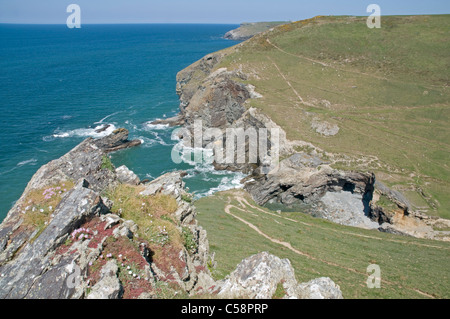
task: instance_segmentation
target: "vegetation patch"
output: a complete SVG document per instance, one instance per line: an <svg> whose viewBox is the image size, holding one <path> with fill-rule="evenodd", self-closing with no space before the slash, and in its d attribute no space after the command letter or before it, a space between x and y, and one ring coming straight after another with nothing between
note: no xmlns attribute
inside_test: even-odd
<svg viewBox="0 0 450 319"><path fill-rule="evenodd" d="M101 169L106 169L111 171L112 172L116 171L115 170L115 168L109 157L110 156L104 155L102 157L102 162Z"/></svg>
<svg viewBox="0 0 450 319"><path fill-rule="evenodd" d="M174 215L178 208L176 200L171 196L161 194L157 194L152 196L141 196L140 194L144 188L143 186L119 185L113 190L107 193L107 197L114 202L112 211L126 220L132 220L137 224L138 228L137 236L140 242L145 242L151 252L150 260L168 276L163 279L170 282L176 280L171 274L175 270L181 277L187 264L183 261L182 253L184 246L190 251L196 250L196 247L192 232L189 236L190 230L186 228L181 231Z"/></svg>
<svg viewBox="0 0 450 319"><path fill-rule="evenodd" d="M380 197L378 201L375 204L380 207L384 209L382 210L389 211L393 211L398 210L399 206L392 201L386 196L384 195L380 195Z"/></svg>
<svg viewBox="0 0 450 319"><path fill-rule="evenodd" d="M283 299L286 295L287 294L284 288L283 281L281 281L281 282L277 284L276 290L273 295L272 298L273 299Z"/></svg>
<svg viewBox="0 0 450 319"><path fill-rule="evenodd" d="M36 190L32 190L25 199L20 209L22 210L24 220L22 226L38 230L38 233L35 238L46 228L52 218L54 212L64 195L74 187L74 183L71 181L67 181L42 189Z"/></svg>
<svg viewBox="0 0 450 319"><path fill-rule="evenodd" d="M178 206L175 198L166 195L158 194L151 196L144 196L140 195L144 188L143 186L120 185L106 195L114 202L112 211L126 220L133 220L138 226L138 233L139 237L149 242L163 246L170 243L181 245L183 241L180 233L177 228L173 214L177 210Z"/></svg>
<svg viewBox="0 0 450 319"><path fill-rule="evenodd" d="M193 234L191 230L187 227L183 227L182 230L182 231L184 246L188 252L189 252L192 254L196 252L198 248L198 246L196 242Z"/></svg>

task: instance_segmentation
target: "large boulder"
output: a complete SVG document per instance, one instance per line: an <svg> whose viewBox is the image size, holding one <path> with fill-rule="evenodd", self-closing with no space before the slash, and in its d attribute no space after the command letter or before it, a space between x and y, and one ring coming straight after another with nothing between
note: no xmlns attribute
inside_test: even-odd
<svg viewBox="0 0 450 319"><path fill-rule="evenodd" d="M295 290L297 285L297 282L294 275L294 271L288 259L281 259L266 252L264 252L244 259L237 267L219 286L221 287L218 296L224 298L239 298L262 299L268 299L272 297L277 288L278 284L282 284L286 292L288 297L294 297L296 294Z"/></svg>
<svg viewBox="0 0 450 319"><path fill-rule="evenodd" d="M308 283L299 285L295 277L295 272L289 260L277 257L266 252L263 252L244 259L230 275L222 281L217 283L216 291L218 296L222 298L239 298L262 299L271 299L281 284L284 292L283 298L304 299L343 299L342 294L338 285L328 278L322 278L316 279Z"/></svg>
<svg viewBox="0 0 450 319"><path fill-rule="evenodd" d="M343 299L342 293L339 286L334 283L330 278L326 277L314 279L309 282L300 284L297 288L297 294L300 299Z"/></svg>
<svg viewBox="0 0 450 319"><path fill-rule="evenodd" d="M118 270L118 266L114 260L109 260L106 264L101 271L101 277L99 282L93 286L91 291L87 298L88 299L118 299L122 291L122 287L120 282L117 276Z"/></svg>
<svg viewBox="0 0 450 319"><path fill-rule="evenodd" d="M121 167L116 168L115 172L119 181L124 184L137 185L141 182L138 176L124 165L120 166Z"/></svg>

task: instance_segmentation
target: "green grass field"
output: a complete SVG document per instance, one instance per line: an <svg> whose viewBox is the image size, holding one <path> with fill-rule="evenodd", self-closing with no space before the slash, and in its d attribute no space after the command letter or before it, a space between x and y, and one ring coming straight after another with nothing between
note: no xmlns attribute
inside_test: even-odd
<svg viewBox="0 0 450 319"><path fill-rule="evenodd" d="M214 252L217 266L212 272L215 279L221 279L235 269L242 259L263 251L267 251L281 258L288 258L294 267L298 281L305 282L315 278L324 276L329 277L339 285L345 298L450 298L450 243L417 239L339 225L322 219L317 219L303 213L277 213L257 206L244 191L235 190L217 194L213 196L201 199L195 202L198 213L199 224L207 230L211 253ZM368 278L367 267L373 263L381 267L381 289L368 289L366 283ZM290 244L290 247L273 241L274 240Z"/></svg>
<svg viewBox="0 0 450 319"><path fill-rule="evenodd" d="M366 25L366 17L319 17L276 27L273 31L260 34L240 46L225 50L228 54L216 68L241 69L250 76L247 82L254 85L263 98L251 100L248 105L260 109L286 130L288 139L310 142L325 151L335 154L333 165L337 168L373 171L379 180L391 187L404 193L418 211L450 219L450 124L450 96L449 92L450 60L450 15L430 16L382 16L382 29L369 29ZM339 125L340 131L336 136L324 137L311 128L313 118Z"/></svg>

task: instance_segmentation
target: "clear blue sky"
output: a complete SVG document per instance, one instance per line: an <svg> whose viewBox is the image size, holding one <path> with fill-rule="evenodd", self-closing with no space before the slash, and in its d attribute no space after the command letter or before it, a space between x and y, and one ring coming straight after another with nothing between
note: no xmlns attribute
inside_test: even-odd
<svg viewBox="0 0 450 319"><path fill-rule="evenodd" d="M315 0L186 0L0 0L0 23L65 23L68 16L66 9L69 4L78 4L81 8L81 14L82 23L225 23L234 23L259 21L298 20L319 15L367 15L366 10L367 6L372 3L380 5L383 15L422 14L450 14L450 0Z"/></svg>

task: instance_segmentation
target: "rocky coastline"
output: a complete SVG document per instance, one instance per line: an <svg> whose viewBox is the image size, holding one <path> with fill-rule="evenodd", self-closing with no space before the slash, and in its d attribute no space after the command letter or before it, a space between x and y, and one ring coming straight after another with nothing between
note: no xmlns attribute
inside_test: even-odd
<svg viewBox="0 0 450 319"><path fill-rule="evenodd" d="M262 97L252 85L243 83L250 77L240 69L230 70L220 66L222 60L233 50L239 51L246 43L242 43L228 50L210 54L178 73L177 78L177 93L180 99L180 113L174 118L159 123L183 126L189 134L193 134L195 120L201 120L204 128L217 128L222 130L239 127L245 129L277 128L280 132L279 148L280 161L276 167L265 167L263 163L251 164L225 164L214 163L215 168L221 170L240 171L250 176L243 180L244 187L258 204L275 203L290 206L297 204L306 205L313 216L322 217L341 224L360 227L421 238L450 241L450 232L435 230L449 228L450 220L430 216L414 211L412 206L401 193L390 189L377 180L375 174L368 172L346 171L332 169L329 160L322 159L319 155L326 153L305 141L289 141L284 130L271 120L268 116L249 106L249 100ZM385 198L394 206L387 209L378 204L381 197ZM305 148L312 149L312 152L300 151ZM206 140L203 147L207 146L212 141ZM226 140L221 140L222 145L226 145ZM246 147L247 153L249 147L247 142Z"/></svg>
<svg viewBox="0 0 450 319"><path fill-rule="evenodd" d="M170 172L150 182L142 181L127 166L114 167L109 158L108 153L142 144L140 140L129 140L127 129L117 129L110 135L97 140L88 138L62 157L42 166L31 179L22 195L0 226L0 299L26 298L35 299L152 299L181 297L230 298L272 298L279 285L283 287L285 298L343 299L340 289L330 278L317 278L305 283L298 283L290 261L262 252L244 259L229 276L222 280L215 280L210 273L215 264L214 255L210 253L207 232L197 223L195 207L183 181L184 172ZM249 76L240 70L229 70L218 66L227 53L223 51L207 56L177 74L177 89L180 100L180 112L176 117L157 121L152 123L183 127L191 135L196 120L202 120L205 128L227 129L240 127L246 129L276 128L280 130L280 160L275 167L261 162L254 164L214 164L216 169L241 171L248 175L241 183L258 205L277 204L286 207L308 207L314 216L328 219L336 223L414 237L449 241L450 233L434 229L450 227L450 221L417 213L403 195L378 182L374 173L340 170L333 168L330 162L320 156L320 150L303 141L290 141L283 130L266 115L249 105L249 100L261 98L256 88L244 83ZM394 204L391 210L379 205L382 196ZM313 152L301 151L307 145Z"/></svg>
<svg viewBox="0 0 450 319"><path fill-rule="evenodd" d="M139 144L128 140L128 132L124 129L119 129L111 135L98 140L88 138L65 155L41 167L31 179L23 194L10 211L0 227L0 299L153 299L181 297L236 298L271 298L278 286L282 284L286 292L285 298L343 298L339 288L330 278L320 278L308 283L300 284L296 281L293 269L289 262L264 252L243 260L236 270L223 280L217 281L212 278L210 270L214 265L214 256L210 254L207 233L197 222L195 209L182 179L184 172L168 173L151 182L144 183L130 170L124 166L117 168L109 161L108 152ZM129 214L137 212L132 220Z"/></svg>

